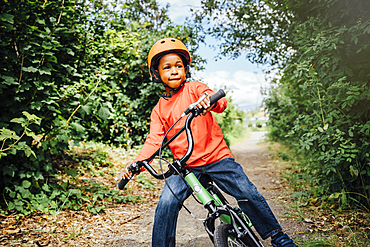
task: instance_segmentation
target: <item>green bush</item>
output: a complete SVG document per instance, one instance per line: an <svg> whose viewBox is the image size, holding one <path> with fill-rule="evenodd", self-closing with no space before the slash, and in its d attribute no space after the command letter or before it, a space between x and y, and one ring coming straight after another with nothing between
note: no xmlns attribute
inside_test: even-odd
<svg viewBox="0 0 370 247"><path fill-rule="evenodd" d="M59 1L53 0L38 2L27 0L23 1L7 0L0 5L0 55L2 63L0 69L0 143L0 190L5 201L1 206L4 210L16 211L26 214L39 210L46 212L60 206L63 195L69 198L67 191L77 198L74 202L72 208L78 209L78 204L83 202L80 192L76 193L75 188L65 187L62 182L54 179L57 172L69 173L52 160L57 156L67 157L65 152L71 145L83 140L91 140L127 146L141 143L148 131L150 111L158 99L160 86L150 82L146 59L150 46L160 38L169 36L176 37L184 42L193 54L196 49L196 36L190 27L172 25L168 17L166 8L160 9L154 0L143 1L129 0L124 3L113 1L106 3L99 1ZM194 55L194 64L199 67L202 59ZM53 206L46 208L47 204Z"/></svg>
<svg viewBox="0 0 370 247"><path fill-rule="evenodd" d="M232 99L229 97L227 97L228 105L224 112L216 114L214 114L217 121L223 133L226 142L229 147L236 142L239 141L245 137L247 131L245 125L246 113L242 110L238 108L232 103Z"/></svg>
<svg viewBox="0 0 370 247"><path fill-rule="evenodd" d="M305 17L295 24L296 32L291 34L292 39L299 46L284 67L281 78L270 91L270 98L266 100L266 106L269 111L272 130L270 135L273 140L283 140L293 143L305 156L304 166L313 177L318 185L326 188L325 193L335 195L340 194L355 201L370 205L369 197L370 193L370 89L369 59L370 47L367 41L370 37L370 19L366 10L370 5L361 1L354 1L350 3L342 1L322 1L321 5L317 1L304 11L300 10Z"/></svg>

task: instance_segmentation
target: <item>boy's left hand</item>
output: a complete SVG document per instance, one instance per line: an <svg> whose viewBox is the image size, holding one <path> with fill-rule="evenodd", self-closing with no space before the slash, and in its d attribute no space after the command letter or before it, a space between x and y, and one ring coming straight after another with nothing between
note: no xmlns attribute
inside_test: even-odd
<svg viewBox="0 0 370 247"><path fill-rule="evenodd" d="M210 96L208 95L204 100L197 105L198 108L202 108L204 109L202 113L202 115L206 115L206 113L207 113L213 109L216 104L215 102L213 105L210 105Z"/></svg>

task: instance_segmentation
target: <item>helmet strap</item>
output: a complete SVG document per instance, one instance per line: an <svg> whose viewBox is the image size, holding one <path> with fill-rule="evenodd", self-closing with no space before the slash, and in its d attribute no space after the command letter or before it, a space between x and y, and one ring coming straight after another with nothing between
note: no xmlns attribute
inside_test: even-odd
<svg viewBox="0 0 370 247"><path fill-rule="evenodd" d="M170 95L162 94L161 97L162 97L166 100L169 100L166 98L170 98L174 95L170 92L174 92L174 94L181 89L186 81L185 79L180 85L179 87L175 88L173 88L169 86L163 82L161 83L165 86L163 87L166 87L170 89L168 93Z"/></svg>

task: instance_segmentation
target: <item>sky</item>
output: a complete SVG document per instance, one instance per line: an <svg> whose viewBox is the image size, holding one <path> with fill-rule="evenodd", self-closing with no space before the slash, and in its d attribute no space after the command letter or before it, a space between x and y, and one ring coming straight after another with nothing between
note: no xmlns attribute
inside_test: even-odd
<svg viewBox="0 0 370 247"><path fill-rule="evenodd" d="M268 86L264 76L263 71L266 67L250 63L243 55L234 60L224 57L216 61L215 62L215 57L219 52L219 50L214 50L208 47L208 45L213 45L217 42L212 38L208 36L206 45L200 43L199 55L207 60L207 64L204 65L205 70L197 72L192 71L192 76L196 79L200 79L204 82L211 88L216 91L220 88L226 87L228 90L228 96L231 96L233 103L243 110L247 111L256 109L260 107L263 99L259 88ZM156 0L163 8L168 2L170 3L169 14L170 17L175 24L184 24L185 18L191 16L190 8L201 8L200 0L187 0L186 2L182 0Z"/></svg>

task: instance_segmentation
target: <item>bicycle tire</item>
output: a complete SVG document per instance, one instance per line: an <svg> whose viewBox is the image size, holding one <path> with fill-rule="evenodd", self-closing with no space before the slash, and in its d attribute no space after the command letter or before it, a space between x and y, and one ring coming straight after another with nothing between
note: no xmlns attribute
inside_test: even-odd
<svg viewBox="0 0 370 247"><path fill-rule="evenodd" d="M230 224L221 224L216 227L214 234L214 246L217 247L255 247L254 240L250 239L250 237L246 235L242 238L238 238L234 232L232 232L233 228L234 227ZM258 238L256 242L259 242Z"/></svg>

